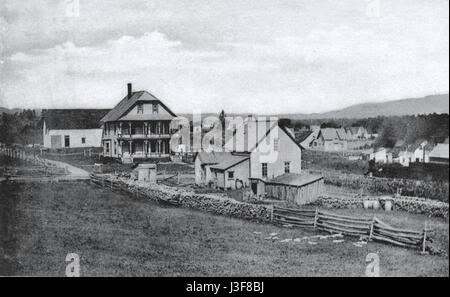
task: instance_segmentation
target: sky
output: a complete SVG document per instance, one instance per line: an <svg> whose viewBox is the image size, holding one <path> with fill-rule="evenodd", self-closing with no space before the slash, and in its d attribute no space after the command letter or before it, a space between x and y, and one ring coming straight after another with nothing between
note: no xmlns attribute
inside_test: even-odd
<svg viewBox="0 0 450 297"><path fill-rule="evenodd" d="M366 102L375 102L445 93L449 92L449 1L437 0L295 0L150 0L29 0L0 0L0 106L11 108L112 108L126 93L126 84L131 81L134 90L147 90L165 103L176 113L205 112L217 112L223 109L228 113L249 112L263 114L324 112Z"/></svg>

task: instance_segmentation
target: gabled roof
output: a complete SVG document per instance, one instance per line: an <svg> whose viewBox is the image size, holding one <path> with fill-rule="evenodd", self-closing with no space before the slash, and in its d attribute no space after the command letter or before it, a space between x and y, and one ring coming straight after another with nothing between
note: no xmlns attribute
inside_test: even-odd
<svg viewBox="0 0 450 297"><path fill-rule="evenodd" d="M172 117L169 120L177 116L166 106L157 98L153 95L146 91L138 91L136 92L132 92L131 99L126 96L107 114L100 120L103 122L122 120L122 116L126 116L126 113L132 109L138 102L147 103L157 103L164 107ZM144 119L145 115L143 115L142 120L146 120L147 118ZM141 120L140 118L135 120ZM153 119L154 117L150 118Z"/></svg>
<svg viewBox="0 0 450 297"><path fill-rule="evenodd" d="M412 152L413 152L420 148L423 143L425 143L424 149L427 151L429 151L433 149L433 145L429 142L423 139L419 139L414 142L414 143L409 146L408 145L407 151Z"/></svg>
<svg viewBox="0 0 450 297"><path fill-rule="evenodd" d="M86 129L100 129L101 125L100 120L111 110L107 109L44 109L41 114L41 118L45 123L47 129L52 130Z"/></svg>
<svg viewBox="0 0 450 297"><path fill-rule="evenodd" d="M313 134L313 132L308 130L303 130L295 133L295 137L296 141L300 143L306 140L309 136Z"/></svg>
<svg viewBox="0 0 450 297"><path fill-rule="evenodd" d="M349 127L349 131L350 130L352 134L358 134L360 127Z"/></svg>
<svg viewBox="0 0 450 297"><path fill-rule="evenodd" d="M337 135L336 129L332 128L322 128L319 133L320 134L322 135L325 140L333 140L337 138L338 138L338 133Z"/></svg>
<svg viewBox="0 0 450 297"><path fill-rule="evenodd" d="M405 145L405 141L400 139L401 140L397 140L395 143L394 147L399 148L404 147Z"/></svg>
<svg viewBox="0 0 450 297"><path fill-rule="evenodd" d="M336 132L340 140L348 140L348 135L344 128L339 128L335 130L337 131Z"/></svg>

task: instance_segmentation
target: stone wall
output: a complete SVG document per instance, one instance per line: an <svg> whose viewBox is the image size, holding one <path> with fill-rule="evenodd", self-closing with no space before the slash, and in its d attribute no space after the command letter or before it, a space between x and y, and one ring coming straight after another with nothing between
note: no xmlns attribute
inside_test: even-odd
<svg viewBox="0 0 450 297"><path fill-rule="evenodd" d="M233 199L211 194L197 194L192 191L180 188L171 187L160 184L155 184L149 185L145 182L134 181L125 179L120 179L121 182L127 184L130 189L134 189L140 193L153 200L160 202L166 202L171 204L204 211L216 214L251 220L269 222L271 221L272 210L272 206L257 204L251 204L237 201ZM109 178L118 178L110 176Z"/></svg>
<svg viewBox="0 0 450 297"><path fill-rule="evenodd" d="M422 198L401 196L399 197L388 197L392 201L393 211L404 211L419 214L424 214L430 217L438 217L449 218L449 204L444 202ZM354 198L347 198L328 196L321 196L314 204L318 206L328 208L364 208L364 202L370 200L374 200L378 201L381 208L384 208L385 198L370 197Z"/></svg>
<svg viewBox="0 0 450 297"><path fill-rule="evenodd" d="M429 181L424 181L405 179L370 177L366 177L361 175L349 174L344 174L324 171L323 174L325 183L328 184L356 189L364 189L364 190L372 193L389 194L393 194L397 193L397 189L401 189L401 194L407 196L421 197L448 202L449 192L449 182Z"/></svg>

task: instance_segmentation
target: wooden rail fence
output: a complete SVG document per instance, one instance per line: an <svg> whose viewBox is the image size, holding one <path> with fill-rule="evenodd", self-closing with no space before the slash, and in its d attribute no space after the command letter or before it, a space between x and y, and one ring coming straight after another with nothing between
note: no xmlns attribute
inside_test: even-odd
<svg viewBox="0 0 450 297"><path fill-rule="evenodd" d="M314 229L331 233L339 233L351 236L367 236L368 240L374 240L408 248L420 249L425 253L427 243L430 239L429 235L435 231L425 228L421 231L402 229L393 227L383 222L375 217L371 218L356 217L340 215L315 209L294 209L278 207L274 206L272 216L272 221L277 224L297 226L298 227L310 227Z"/></svg>

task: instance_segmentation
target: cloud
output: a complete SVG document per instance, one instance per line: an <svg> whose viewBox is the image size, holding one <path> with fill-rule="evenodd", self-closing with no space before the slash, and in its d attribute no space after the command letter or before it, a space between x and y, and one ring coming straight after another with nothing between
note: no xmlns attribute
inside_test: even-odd
<svg viewBox="0 0 450 297"><path fill-rule="evenodd" d="M370 20L365 14L366 1L340 2L326 0L291 4L265 0L259 6L250 1L238 1L232 5L227 2L193 1L190 6L181 1L147 1L131 0L126 2L120 1L80 1L80 18L65 18L63 4L24 2L7 2L7 12L0 16L0 23L5 28L1 44L6 45L0 64L0 105L14 107L113 107L124 94L127 82L131 81L136 89L148 90L163 100L176 112L189 112L193 110L216 111L223 108L229 112L319 112L361 102L386 100L448 92L448 2L380 1L380 16Z"/></svg>

